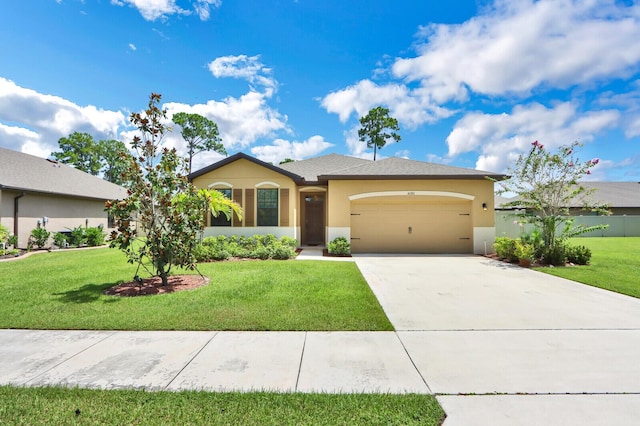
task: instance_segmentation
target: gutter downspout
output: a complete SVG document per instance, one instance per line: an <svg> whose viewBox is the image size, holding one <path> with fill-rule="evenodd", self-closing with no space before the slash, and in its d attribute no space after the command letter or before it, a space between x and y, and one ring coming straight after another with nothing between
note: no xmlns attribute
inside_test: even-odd
<svg viewBox="0 0 640 426"><path fill-rule="evenodd" d="M21 194L15 197L14 198L14 219L13 217L14 223L14 235L18 236L19 234L19 228L18 224L19 214L19 204L18 200L23 197L24 197L25 193L26 192L22 192Z"/></svg>

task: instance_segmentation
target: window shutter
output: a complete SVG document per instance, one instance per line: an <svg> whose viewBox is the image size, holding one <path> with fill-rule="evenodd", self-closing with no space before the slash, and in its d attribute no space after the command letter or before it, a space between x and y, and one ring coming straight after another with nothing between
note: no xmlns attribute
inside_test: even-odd
<svg viewBox="0 0 640 426"><path fill-rule="evenodd" d="M245 204L244 208L245 218L245 227L251 227L255 226L254 204L255 200L255 193L254 189L245 189Z"/></svg>
<svg viewBox="0 0 640 426"><path fill-rule="evenodd" d="M242 189L233 189L233 201L240 205L242 207L243 207L242 198ZM241 227L243 224L235 213L233 213L233 217L232 224L233 227Z"/></svg>
<svg viewBox="0 0 640 426"><path fill-rule="evenodd" d="M280 226L289 227L289 188L284 188L280 190Z"/></svg>

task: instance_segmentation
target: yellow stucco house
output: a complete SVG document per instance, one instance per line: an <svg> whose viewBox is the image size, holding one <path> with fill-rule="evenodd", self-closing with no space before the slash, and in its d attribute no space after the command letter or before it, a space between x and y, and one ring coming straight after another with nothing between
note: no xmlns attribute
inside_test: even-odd
<svg viewBox="0 0 640 426"><path fill-rule="evenodd" d="M347 237L354 253L485 253L491 251L495 236L494 185L490 179L502 179L504 175L475 170L398 158L391 158L375 161L334 154L273 166L241 152L192 173L189 177L196 187L218 189L245 208L244 221L209 216L205 235L248 235L272 233L279 237L286 235L298 239L301 245L323 245L339 236Z"/></svg>

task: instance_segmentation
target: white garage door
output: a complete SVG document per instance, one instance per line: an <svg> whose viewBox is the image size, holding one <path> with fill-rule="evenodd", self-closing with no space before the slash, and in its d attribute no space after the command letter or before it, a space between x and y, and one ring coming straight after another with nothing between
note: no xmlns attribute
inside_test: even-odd
<svg viewBox="0 0 640 426"><path fill-rule="evenodd" d="M409 202L403 197L392 202L376 202L372 199L353 201L351 207L351 236L352 252L357 253L473 253L471 210L471 201L453 202Z"/></svg>

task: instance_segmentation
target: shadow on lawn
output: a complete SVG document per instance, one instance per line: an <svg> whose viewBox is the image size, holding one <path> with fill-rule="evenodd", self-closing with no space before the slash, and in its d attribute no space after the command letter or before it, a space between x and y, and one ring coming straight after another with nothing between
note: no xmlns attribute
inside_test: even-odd
<svg viewBox="0 0 640 426"><path fill-rule="evenodd" d="M102 296L105 289L109 288L121 283L120 281L116 283L88 284L81 287L64 292L58 293L53 293L54 296L58 296L58 300L65 303L90 303L98 300ZM110 298L104 301L106 303L112 303L117 301L117 298Z"/></svg>

